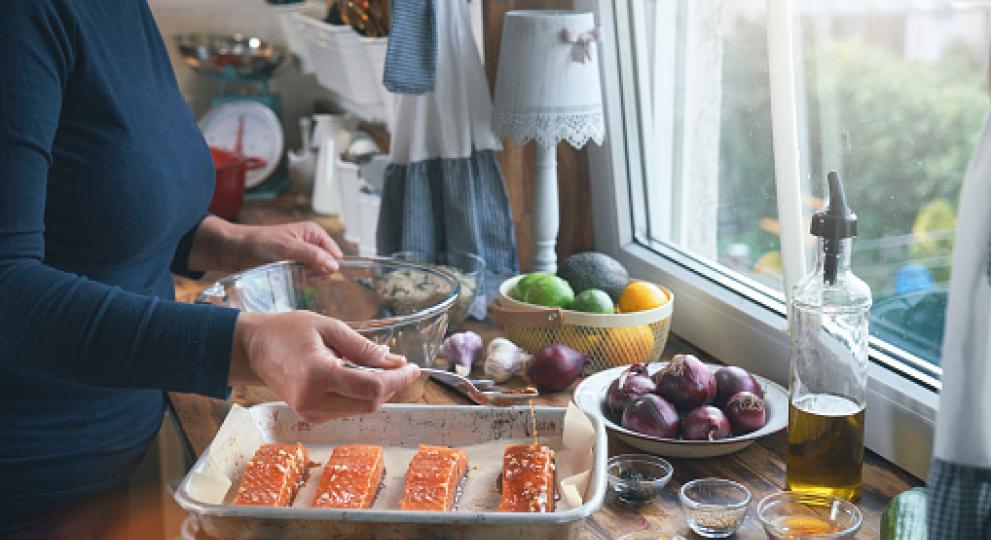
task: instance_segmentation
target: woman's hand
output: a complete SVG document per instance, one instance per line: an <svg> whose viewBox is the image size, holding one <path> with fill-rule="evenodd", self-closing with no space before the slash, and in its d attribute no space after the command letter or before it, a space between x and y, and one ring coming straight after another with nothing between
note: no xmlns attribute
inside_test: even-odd
<svg viewBox="0 0 991 540"><path fill-rule="evenodd" d="M289 404L304 421L316 423L339 417L373 412L392 396L412 383L419 375L418 366L406 363L403 357L387 353L387 348L371 342L340 321L306 311L297 311L286 313L240 313L236 325L229 380L231 384L264 384ZM381 371L369 371L344 367L344 359L357 364L385 369Z"/></svg>
<svg viewBox="0 0 991 540"><path fill-rule="evenodd" d="M199 271L212 270L234 271L283 259L295 260L321 272L330 273L337 270L343 253L326 231L315 222L307 221L279 225L257 226L234 224L213 216L207 216L199 226L190 252L188 265L190 269Z"/></svg>

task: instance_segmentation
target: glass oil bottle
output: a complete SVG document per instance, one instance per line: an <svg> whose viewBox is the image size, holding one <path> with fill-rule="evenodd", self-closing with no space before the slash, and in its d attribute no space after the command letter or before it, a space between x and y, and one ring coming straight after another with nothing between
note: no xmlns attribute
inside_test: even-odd
<svg viewBox="0 0 991 540"><path fill-rule="evenodd" d="M841 179L836 172L828 174L829 200L827 207L812 217L811 233L819 238L815 269L795 286L789 306L790 357L788 445L787 456L787 488L796 491L857 500L860 494L864 448L864 425L867 388L868 350L868 324L871 295L870 288L850 271L852 237L856 236L857 217L848 207Z"/></svg>

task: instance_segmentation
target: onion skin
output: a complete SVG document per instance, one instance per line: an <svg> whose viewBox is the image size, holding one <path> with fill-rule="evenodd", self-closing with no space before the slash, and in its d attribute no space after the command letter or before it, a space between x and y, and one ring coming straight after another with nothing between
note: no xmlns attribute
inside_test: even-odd
<svg viewBox="0 0 991 540"><path fill-rule="evenodd" d="M710 405L706 405L693 410L684 417L681 424L682 437L686 440L716 440L728 437L732 434L731 424L722 410Z"/></svg>
<svg viewBox="0 0 991 540"><path fill-rule="evenodd" d="M677 439L679 433L680 421L675 407L665 399L655 394L645 394L637 397L627 405L622 414L621 425L626 428L639 433L661 438Z"/></svg>
<svg viewBox="0 0 991 540"><path fill-rule="evenodd" d="M741 368L734 366L726 366L716 371L715 374L717 389L716 397L714 403L721 408L725 407L731 397L738 392L750 392L755 394L760 397L764 397L764 392L760 385L752 374Z"/></svg>
<svg viewBox="0 0 991 540"><path fill-rule="evenodd" d="M701 406L712 403L716 395L716 380L713 374L699 359L692 355L676 355L663 369L654 375L654 381L657 388L656 393L673 403L681 411L690 411Z"/></svg>
<svg viewBox="0 0 991 540"><path fill-rule="evenodd" d="M527 367L526 373L531 382L542 392L555 392L563 390L572 385L583 373L588 361L588 356L562 344L551 344L544 347L537 352Z"/></svg>
<svg viewBox="0 0 991 540"><path fill-rule="evenodd" d="M729 399L724 409L726 416L729 420L733 430L733 435L741 435L758 430L766 424L766 409L764 399L752 392L744 391L735 394Z"/></svg>
<svg viewBox="0 0 991 540"><path fill-rule="evenodd" d="M640 395L654 392L656 387L653 381L649 376L645 364L633 364L611 383L607 391L605 399L605 408L610 417L617 421L621 421L622 414L629 402Z"/></svg>

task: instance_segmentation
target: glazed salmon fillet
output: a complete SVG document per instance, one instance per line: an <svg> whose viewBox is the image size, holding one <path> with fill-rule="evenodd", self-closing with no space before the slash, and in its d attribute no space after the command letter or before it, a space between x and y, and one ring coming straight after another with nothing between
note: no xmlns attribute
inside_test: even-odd
<svg viewBox="0 0 991 540"><path fill-rule="evenodd" d="M384 470L383 448L379 446L359 445L347 445L335 447L325 466L318 488L310 506L322 508L351 509L366 509L371 507L381 482Z"/></svg>
<svg viewBox="0 0 991 540"><path fill-rule="evenodd" d="M448 511L453 509L458 486L467 471L468 459L464 451L445 447L420 444L418 451L410 461L406 475L403 498L400 506L401 510Z"/></svg>
<svg viewBox="0 0 991 540"><path fill-rule="evenodd" d="M260 447L249 462L237 491L233 504L238 505L269 506L287 506L291 504L298 490L304 482L309 462L307 450L301 443L295 444L265 444Z"/></svg>
<svg viewBox="0 0 991 540"><path fill-rule="evenodd" d="M554 451L545 446L534 444L525 444L511 445L505 448L502 475L502 490L499 511L508 512L550 512L554 510L555 488L555 472Z"/></svg>

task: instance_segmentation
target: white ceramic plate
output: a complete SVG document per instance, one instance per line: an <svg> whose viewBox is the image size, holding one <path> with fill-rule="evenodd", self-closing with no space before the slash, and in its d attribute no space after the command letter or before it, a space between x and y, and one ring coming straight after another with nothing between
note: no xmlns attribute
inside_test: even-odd
<svg viewBox="0 0 991 540"><path fill-rule="evenodd" d="M748 446L758 439L784 429L787 425L788 408L788 398L787 391L776 383L760 376L754 375L765 392L765 404L767 419L765 426L759 430L745 435L713 441L693 441L659 438L631 431L613 422L605 412L604 404L605 396L609 386L628 366L620 366L599 372L583 380L574 391L573 399L577 406L588 414L602 419L607 428L616 434L621 440L638 449L649 453L668 457L685 458L704 458L724 455L736 452ZM659 362L648 365L648 370L651 375L660 370L667 362ZM706 364L713 372L723 366Z"/></svg>

